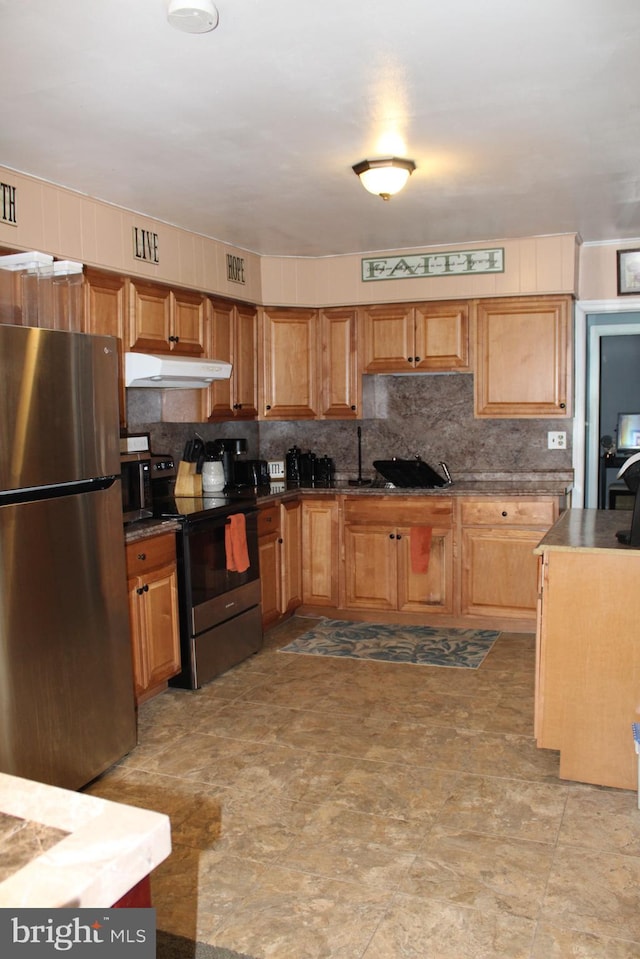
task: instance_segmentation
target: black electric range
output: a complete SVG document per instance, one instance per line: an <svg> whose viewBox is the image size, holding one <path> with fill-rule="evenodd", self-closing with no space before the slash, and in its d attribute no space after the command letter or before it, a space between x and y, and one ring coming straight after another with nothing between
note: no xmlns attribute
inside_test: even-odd
<svg viewBox="0 0 640 959"><path fill-rule="evenodd" d="M208 495L186 496L167 495L159 497L154 495L153 504L154 516L158 518L173 518L186 521L202 520L223 514L230 514L236 511L243 511L256 508L257 498L255 490L246 490L227 493L217 493Z"/></svg>

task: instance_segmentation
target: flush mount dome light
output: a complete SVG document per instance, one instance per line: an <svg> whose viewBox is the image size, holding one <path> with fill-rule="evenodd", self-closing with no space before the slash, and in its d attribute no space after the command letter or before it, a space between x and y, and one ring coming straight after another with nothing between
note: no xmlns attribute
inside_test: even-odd
<svg viewBox="0 0 640 959"><path fill-rule="evenodd" d="M353 170L359 177L363 185L368 192L381 196L384 200L388 200L403 188L412 172L416 169L416 164L411 160L394 157L369 160L364 160L354 165Z"/></svg>
<svg viewBox="0 0 640 959"><path fill-rule="evenodd" d="M218 25L219 16L216 6L209 0L170 0L167 12L167 18L170 24L181 31L191 33L203 33L211 31Z"/></svg>

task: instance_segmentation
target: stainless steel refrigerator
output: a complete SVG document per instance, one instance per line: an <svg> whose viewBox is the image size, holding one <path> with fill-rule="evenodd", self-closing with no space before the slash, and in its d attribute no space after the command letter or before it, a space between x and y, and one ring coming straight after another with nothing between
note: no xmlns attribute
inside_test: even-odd
<svg viewBox="0 0 640 959"><path fill-rule="evenodd" d="M0 771L72 789L85 785L135 746L136 735L121 499L116 341L112 338L0 324Z"/></svg>

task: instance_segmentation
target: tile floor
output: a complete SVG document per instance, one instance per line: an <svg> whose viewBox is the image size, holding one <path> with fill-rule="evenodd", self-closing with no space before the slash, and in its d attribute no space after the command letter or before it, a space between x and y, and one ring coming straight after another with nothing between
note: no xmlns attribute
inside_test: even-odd
<svg viewBox="0 0 640 959"><path fill-rule="evenodd" d="M92 793L169 813L172 821L173 853L154 873L152 884L158 927L264 959L612 959L640 959L640 816L635 793L559 781L557 753L537 750L533 738L534 637L503 633L478 671L281 654L278 650L313 621L295 618L268 633L264 651L196 692L170 690L140 708L140 746L89 789Z"/></svg>

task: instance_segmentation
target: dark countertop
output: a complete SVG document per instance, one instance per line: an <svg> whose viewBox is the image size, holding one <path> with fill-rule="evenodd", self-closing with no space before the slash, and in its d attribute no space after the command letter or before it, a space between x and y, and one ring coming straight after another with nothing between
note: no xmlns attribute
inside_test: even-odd
<svg viewBox="0 0 640 959"><path fill-rule="evenodd" d="M269 491L258 490L255 495L255 503L261 507L289 501L297 497L374 496L394 497L399 496L445 496L449 497L472 496L568 496L572 487L572 472L534 471L520 472L470 473L461 475L450 485L438 488L402 488L371 484L362 486L350 485L348 481L339 481L329 488L286 487L282 482L275 483ZM179 521L172 519L149 519L125 526L125 540L127 544L179 529ZM252 497L250 492L245 498Z"/></svg>
<svg viewBox="0 0 640 959"><path fill-rule="evenodd" d="M547 471L535 472L526 472L507 472L464 474L454 480L452 484L437 488L401 488L372 483L364 486L350 485L348 481L337 481L332 488L310 488L282 489L268 493L258 493L257 498L258 505L299 494L319 496L333 496L337 495L360 496L479 496L512 495L516 496L539 495L565 496L570 493L573 483L571 470L556 473Z"/></svg>
<svg viewBox="0 0 640 959"><path fill-rule="evenodd" d="M551 550L593 552L602 550L613 551L630 550L636 548L617 542L616 532L621 529L629 529L631 525L632 510L569 509L564 512L543 538L534 551L538 555Z"/></svg>
<svg viewBox="0 0 640 959"><path fill-rule="evenodd" d="M140 521L126 525L124 528L125 544L129 544L141 540L148 539L154 536L166 533L174 532L180 528L180 524L177 520L169 519L154 518Z"/></svg>

